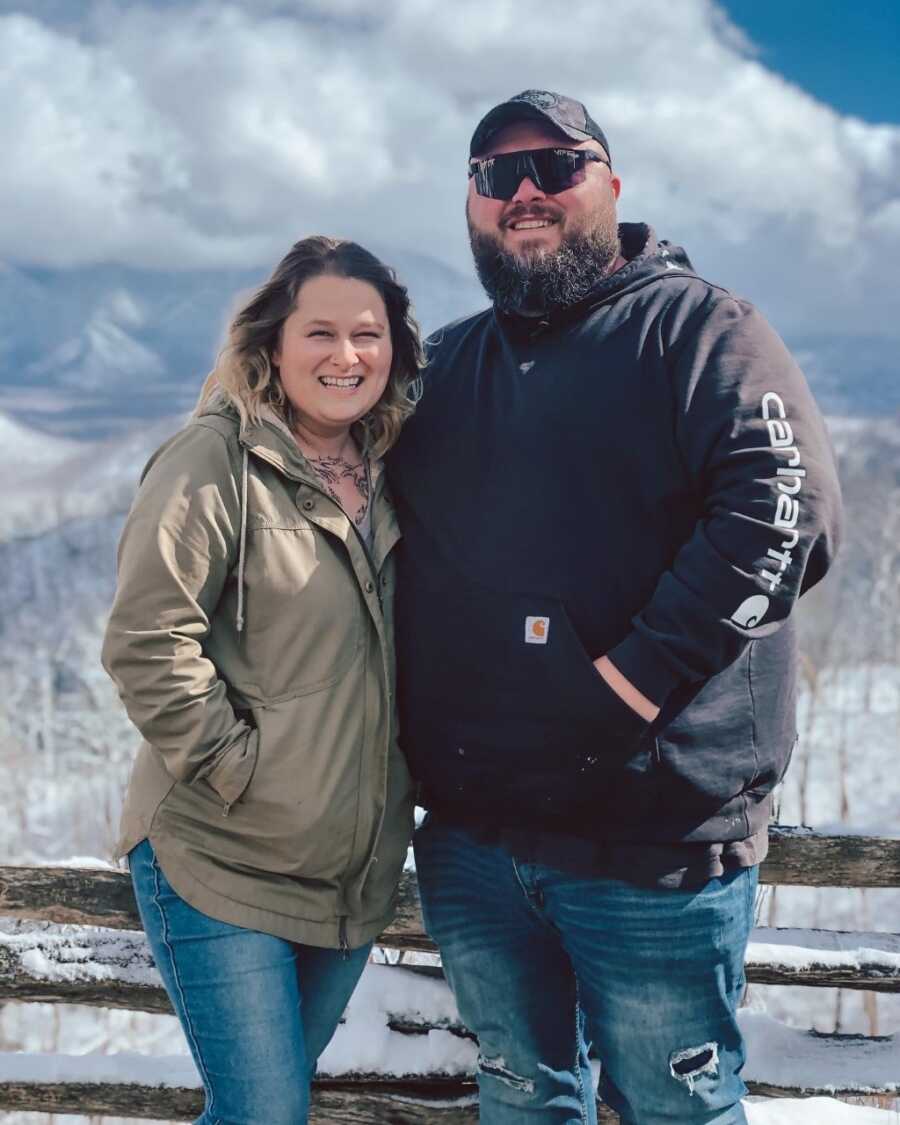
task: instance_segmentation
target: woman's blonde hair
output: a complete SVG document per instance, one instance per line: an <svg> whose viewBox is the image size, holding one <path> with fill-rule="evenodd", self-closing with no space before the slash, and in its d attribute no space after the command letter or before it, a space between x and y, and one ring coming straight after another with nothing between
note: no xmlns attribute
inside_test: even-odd
<svg viewBox="0 0 900 1125"><path fill-rule="evenodd" d="M413 316L406 288L397 281L394 271L356 242L313 235L295 243L268 280L234 316L229 326L227 340L201 390L195 414L222 395L235 406L243 422L260 422L262 407L269 406L293 429L293 407L284 392L273 355L279 344L282 326L295 307L298 291L306 281L323 274L365 281L379 292L387 310L393 353L389 381L379 401L353 428L365 451L379 457L393 445L406 418L413 412L419 391L419 376L424 360L418 325Z"/></svg>

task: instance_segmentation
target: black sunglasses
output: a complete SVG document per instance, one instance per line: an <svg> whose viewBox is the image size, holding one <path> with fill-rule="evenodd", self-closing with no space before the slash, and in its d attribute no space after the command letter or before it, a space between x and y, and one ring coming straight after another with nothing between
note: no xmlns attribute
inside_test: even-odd
<svg viewBox="0 0 900 1125"><path fill-rule="evenodd" d="M476 192L481 196L501 200L512 199L523 179L527 176L541 192L552 196L584 182L586 174L586 166L589 161L599 162L611 168L610 163L597 153L590 150L558 148L542 148L508 153L482 159L471 160L469 164L469 178L474 177Z"/></svg>

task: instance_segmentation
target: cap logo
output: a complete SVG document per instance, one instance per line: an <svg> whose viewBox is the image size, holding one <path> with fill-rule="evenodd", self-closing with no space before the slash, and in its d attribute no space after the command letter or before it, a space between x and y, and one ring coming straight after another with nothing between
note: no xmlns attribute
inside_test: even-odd
<svg viewBox="0 0 900 1125"><path fill-rule="evenodd" d="M540 109L547 109L557 105L559 100L557 95L551 92L536 90L528 90L510 99L511 102L524 102Z"/></svg>

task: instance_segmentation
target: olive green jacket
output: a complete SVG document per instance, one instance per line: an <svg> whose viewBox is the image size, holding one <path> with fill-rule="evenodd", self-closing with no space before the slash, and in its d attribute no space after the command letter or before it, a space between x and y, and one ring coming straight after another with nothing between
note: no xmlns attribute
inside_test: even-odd
<svg viewBox="0 0 900 1125"><path fill-rule="evenodd" d="M167 879L186 902L220 920L318 947L361 946L388 925L412 827L413 787L396 739L392 622L393 562L390 552L400 536L382 473L373 480L372 547L368 551L352 522L324 488L286 429L275 417L241 428L236 413L226 405L194 419L153 455L121 536L117 589L103 648L103 664L116 683L129 716L143 737L126 796L117 856L149 836Z"/></svg>

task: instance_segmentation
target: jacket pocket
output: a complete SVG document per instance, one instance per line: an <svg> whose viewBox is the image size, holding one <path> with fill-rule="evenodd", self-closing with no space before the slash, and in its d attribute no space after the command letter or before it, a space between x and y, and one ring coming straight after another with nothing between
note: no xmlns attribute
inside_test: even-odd
<svg viewBox="0 0 900 1125"><path fill-rule="evenodd" d="M577 756L587 753L622 755L635 746L649 725L620 699L597 672L560 599L548 596L502 592L468 584L463 592L417 590L414 600L402 593L400 682L407 702L403 742L430 757L434 736L449 733L464 746L469 740L516 754L544 755L550 745L558 756ZM429 660L419 655L416 636L429 636Z"/></svg>
<svg viewBox="0 0 900 1125"><path fill-rule="evenodd" d="M759 759L753 702L749 677L749 648L728 668L710 679L658 733L659 765L673 801L698 810L715 810L747 789L758 771Z"/></svg>
<svg viewBox="0 0 900 1125"><path fill-rule="evenodd" d="M467 649L469 691L459 692L444 663L431 707L419 697L416 710L403 729L404 744L409 746L414 771L432 803L482 808L504 802L531 816L563 815L575 809L608 811L620 800L630 808L649 800L648 774L651 766L649 724L627 706L600 676L560 600L545 596L494 593L492 604L482 608L491 615L490 629L479 629L478 641ZM464 621L474 629L480 616L469 607Z"/></svg>
<svg viewBox="0 0 900 1125"><path fill-rule="evenodd" d="M555 718L585 731L601 749L627 748L637 742L650 725L623 701L598 672L582 642L562 600L522 594L511 599L508 628L509 646L507 661L508 676L514 681L516 695L535 715Z"/></svg>
<svg viewBox="0 0 900 1125"><path fill-rule="evenodd" d="M216 826L227 833L229 853L243 856L242 863L262 870L307 879L338 881L351 858L361 800L372 799L360 792L359 759L364 743L364 714L349 692L329 691L253 709L258 741L258 762L241 799L230 807L228 818L217 817Z"/></svg>
<svg viewBox="0 0 900 1125"><path fill-rule="evenodd" d="M218 760L205 776L205 779L223 801L226 811L243 796L252 778L257 765L259 749L259 735L256 729L252 728L221 754Z"/></svg>

